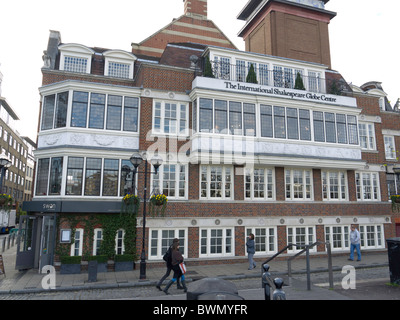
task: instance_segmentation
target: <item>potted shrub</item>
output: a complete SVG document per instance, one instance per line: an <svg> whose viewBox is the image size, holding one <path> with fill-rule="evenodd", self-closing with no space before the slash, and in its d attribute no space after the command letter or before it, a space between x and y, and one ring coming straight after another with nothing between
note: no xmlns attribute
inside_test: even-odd
<svg viewBox="0 0 400 320"><path fill-rule="evenodd" d="M129 214L135 214L138 212L140 204L140 198L136 195L130 193L126 195L125 195L123 199L122 200L122 208L121 212Z"/></svg>
<svg viewBox="0 0 400 320"><path fill-rule="evenodd" d="M97 261L97 272L107 272L107 263L108 259L107 255L95 255L97 256L92 256L88 257L88 261Z"/></svg>
<svg viewBox="0 0 400 320"><path fill-rule="evenodd" d="M130 271L134 269L134 255L128 254L124 254L122 255L115 255L114 261L115 261L114 267L116 272L121 271Z"/></svg>
<svg viewBox="0 0 400 320"><path fill-rule="evenodd" d="M9 211L12 207L13 202L13 198L9 195L5 194L0 194L0 208L6 210L4 211Z"/></svg>
<svg viewBox="0 0 400 320"><path fill-rule="evenodd" d="M81 261L82 257L80 256L63 256L60 258L61 262L60 274L79 274L81 271Z"/></svg>

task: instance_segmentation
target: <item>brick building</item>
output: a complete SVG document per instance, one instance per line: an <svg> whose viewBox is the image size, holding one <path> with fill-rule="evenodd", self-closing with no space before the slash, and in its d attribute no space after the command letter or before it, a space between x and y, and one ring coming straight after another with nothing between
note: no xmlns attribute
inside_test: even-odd
<svg viewBox="0 0 400 320"><path fill-rule="evenodd" d="M400 142L399 114L392 110L380 83L374 82L358 87L348 84L337 71L331 69L328 24L336 14L325 10L326 1L271 1L251 0L237 17L247 22L239 34L246 40L246 51L237 50L233 44L207 16L207 0L184 0L184 15L139 44L132 44L132 52L87 47L79 44L62 43L60 33L52 30L44 60L37 152L35 156L37 160L34 199L24 207L34 218L25 221L25 227L32 223L37 233L34 253L20 252L20 265L36 267L59 261L61 255L84 256L104 254L105 242L111 243L113 254L141 252L143 199L137 217L135 235L128 227L128 216L121 215L121 199L135 187L138 197L143 197L145 180L144 163L139 166L136 181L132 181L133 166L129 159L134 153L146 151L148 160L157 155L164 159L157 174L147 175L147 195L161 193L169 197L165 215L147 213L145 241L147 262L162 263L162 256L174 237L179 238L184 257L192 263L233 262L246 259L245 242L247 234L254 233L256 237L256 258L264 258L277 252L289 243L310 244L319 241L330 241L334 253L348 253L350 224L358 225L362 238L362 250L381 250L385 248L385 239L399 234L400 215L392 210L389 194L398 193L398 184L396 147ZM324 245L319 245L312 248L314 254L324 253ZM110 216L126 222L118 225L110 222ZM294 247L286 252L291 254L299 250Z"/></svg>

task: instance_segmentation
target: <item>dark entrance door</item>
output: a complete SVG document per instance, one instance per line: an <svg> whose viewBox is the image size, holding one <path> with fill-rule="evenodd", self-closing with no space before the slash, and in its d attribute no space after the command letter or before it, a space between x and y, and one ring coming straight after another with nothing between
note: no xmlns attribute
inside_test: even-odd
<svg viewBox="0 0 400 320"><path fill-rule="evenodd" d="M396 237L400 237L400 224L396 224Z"/></svg>
<svg viewBox="0 0 400 320"><path fill-rule="evenodd" d="M55 220L56 222L55 216L43 216L42 219L41 234L40 257L40 261L39 270L41 270L44 266L53 264L54 249L55 239Z"/></svg>
<svg viewBox="0 0 400 320"><path fill-rule="evenodd" d="M17 270L30 269L34 267L35 252L36 244L37 218L33 216L21 216L18 234L17 247L16 268Z"/></svg>

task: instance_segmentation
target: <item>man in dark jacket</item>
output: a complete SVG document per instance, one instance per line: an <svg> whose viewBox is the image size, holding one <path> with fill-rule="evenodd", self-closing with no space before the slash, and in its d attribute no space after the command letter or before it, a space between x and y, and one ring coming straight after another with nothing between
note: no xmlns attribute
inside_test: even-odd
<svg viewBox="0 0 400 320"><path fill-rule="evenodd" d="M167 270L165 274L160 280L156 286L160 291L162 291L161 286L163 282L170 274L173 268L172 267L172 247L174 243L179 243L179 239L175 238L169 248L165 254L163 258L166 262ZM177 279L177 288L179 289L183 289L183 288L180 284L180 279Z"/></svg>
<svg viewBox="0 0 400 320"><path fill-rule="evenodd" d="M255 247L254 234L250 234L248 239L246 243L247 251L248 254L249 266L248 270L251 270L256 267L256 263L254 262L253 257L255 253Z"/></svg>

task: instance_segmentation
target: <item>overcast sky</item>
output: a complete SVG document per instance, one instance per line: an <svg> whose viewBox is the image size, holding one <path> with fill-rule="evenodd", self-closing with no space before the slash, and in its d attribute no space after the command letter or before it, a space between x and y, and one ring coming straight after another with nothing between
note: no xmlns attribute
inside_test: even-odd
<svg viewBox="0 0 400 320"><path fill-rule="evenodd" d="M183 14L184 8L182 0L155 0L139 1L115 0L111 2L88 0L70 0L66 2L50 0L28 0L12 1L0 0L1 25L0 32L0 70L3 74L2 94L20 118L18 129L21 135L26 135L35 141L36 137L39 107L39 96L38 89L41 85L42 52L47 48L49 30L60 30L62 43L78 43L91 47L99 47L131 51L131 44L140 42ZM399 78L400 60L398 52L399 42L399 25L397 16L400 11L400 0L330 0L325 8L338 14L330 23L330 37L332 68L340 72L347 81L359 86L369 81L380 81L393 106L400 94ZM208 0L208 16L236 45L240 50L244 50L244 41L236 35L245 23L235 18L249 0Z"/></svg>

